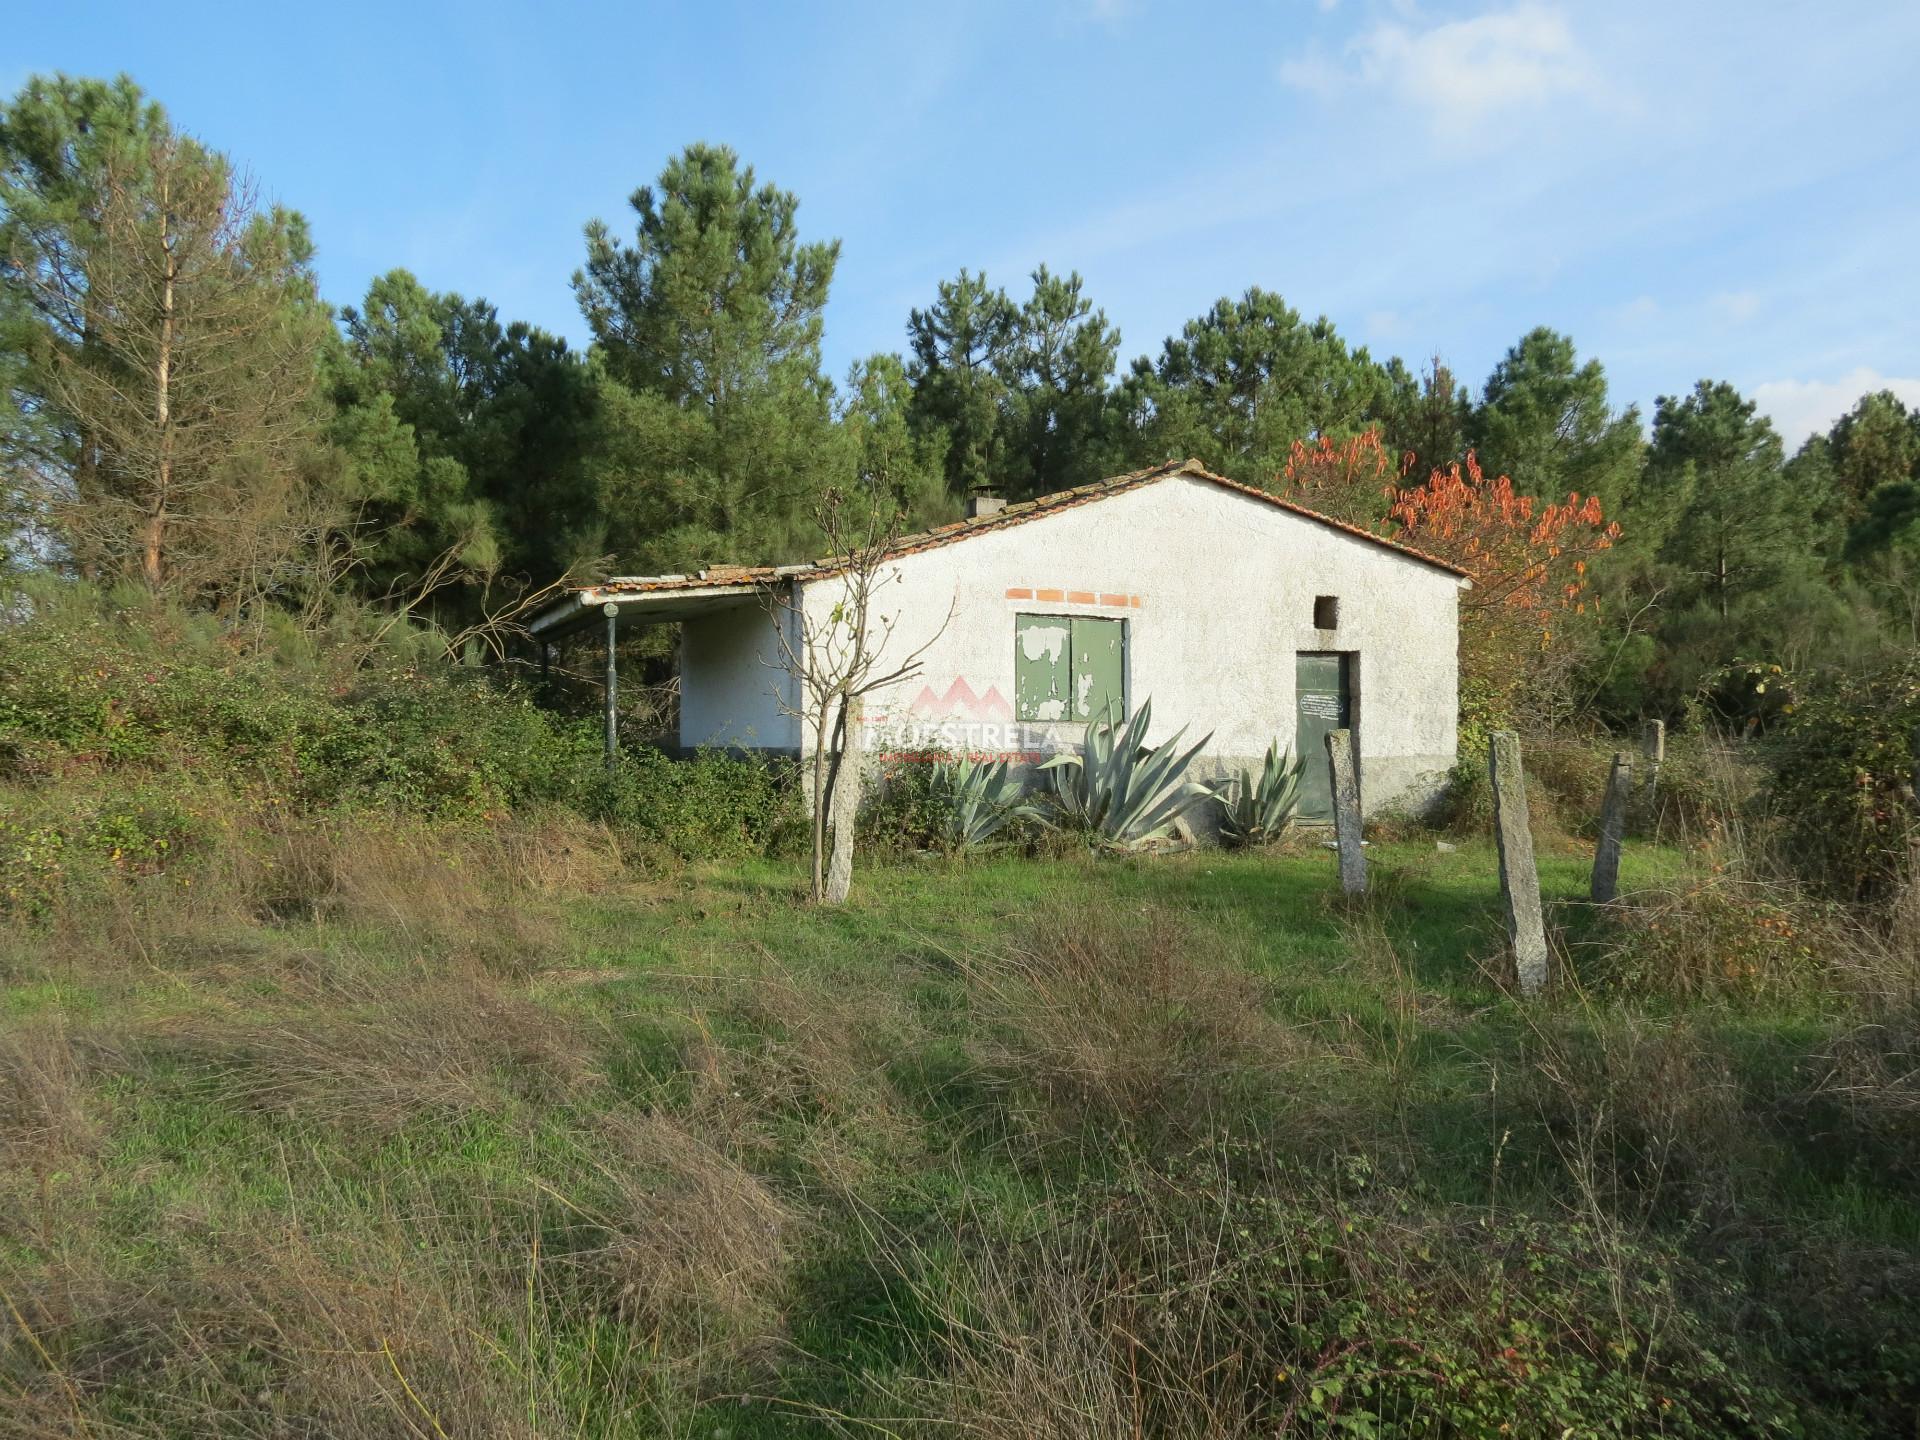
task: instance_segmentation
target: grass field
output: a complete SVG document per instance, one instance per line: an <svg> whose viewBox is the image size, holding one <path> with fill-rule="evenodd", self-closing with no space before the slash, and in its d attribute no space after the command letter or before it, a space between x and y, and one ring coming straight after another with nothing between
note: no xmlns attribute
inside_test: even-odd
<svg viewBox="0 0 1920 1440"><path fill-rule="evenodd" d="M68 927L11 930L0 955L0 1276L11 1334L0 1356L0 1434L310 1436L948 1434L1886 1434L1920 1399L1920 1218L1911 1084L1854 1039L1887 1016L1833 983L1691 997L1661 986L1631 1001L1603 982L1621 922L1588 912L1581 855L1548 853L1540 866L1574 983L1527 1007L1498 983L1499 902L1489 845L1376 844L1371 899L1340 903L1330 854L896 861L865 867L845 908L807 906L797 866L769 861L632 873L577 830L471 847L370 832L283 855L285 894L240 907L159 876ZM1699 866L1678 850L1630 848L1627 890L1690 884Z"/></svg>

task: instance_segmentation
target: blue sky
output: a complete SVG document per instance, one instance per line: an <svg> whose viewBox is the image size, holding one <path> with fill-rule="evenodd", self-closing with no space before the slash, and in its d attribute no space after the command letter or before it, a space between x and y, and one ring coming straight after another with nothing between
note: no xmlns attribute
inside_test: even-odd
<svg viewBox="0 0 1920 1440"><path fill-rule="evenodd" d="M313 222L325 294L345 304L393 265L579 339L583 328L567 285L589 217L629 229L626 197L689 140L731 143L765 177L799 194L802 233L844 242L827 321L827 360L837 376L856 355L904 347L905 314L964 264L1020 292L1034 264L1077 270L1123 335L1122 365L1223 295L1265 285L1375 351L1421 359L1437 350L1476 386L1507 346L1535 323L1565 330L1607 366L1617 401L1642 404L1711 375L1756 395L1792 441L1881 384L1920 402L1920 5L1911 2L1418 3L1395 0L1278 0L1233 4L1082 0L1020 4L640 5L354 3L292 6L16 2L0 67L8 91L35 70L133 74L183 125L242 161L268 196L301 208Z"/></svg>

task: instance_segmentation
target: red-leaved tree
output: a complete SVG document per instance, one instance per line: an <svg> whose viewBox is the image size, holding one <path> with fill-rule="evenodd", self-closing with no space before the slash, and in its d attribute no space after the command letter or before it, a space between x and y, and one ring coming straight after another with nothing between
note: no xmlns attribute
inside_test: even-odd
<svg viewBox="0 0 1920 1440"><path fill-rule="evenodd" d="M1295 440L1276 489L1285 498L1327 516L1368 530L1381 531L1387 527L1390 504L1399 492L1390 473L1390 457L1377 431L1370 429L1341 443L1322 436L1313 441Z"/></svg>
<svg viewBox="0 0 1920 1440"><path fill-rule="evenodd" d="M1613 546L1621 527L1606 520L1598 498L1571 493L1564 501L1543 503L1516 493L1508 475L1488 478L1471 452L1466 459L1432 471L1425 483L1397 490L1388 509L1396 540L1456 564L1470 573L1474 586L1461 596L1463 716L1470 723L1511 724L1527 700L1547 700L1551 680L1564 671L1568 650L1554 645L1556 628L1565 616L1585 614L1589 561Z"/></svg>
<svg viewBox="0 0 1920 1440"><path fill-rule="evenodd" d="M1296 441L1273 488L1286 498L1330 517L1389 537L1467 570L1474 584L1461 597L1462 714L1471 730L1514 723L1531 712L1551 711L1577 651L1555 640L1566 619L1585 613L1589 561L1613 545L1620 527L1606 520L1597 497L1569 494L1563 502L1541 502L1516 492L1510 476L1487 477L1474 454L1433 471L1422 483L1408 483L1414 454L1402 455L1398 467L1375 429L1340 442L1326 437Z"/></svg>

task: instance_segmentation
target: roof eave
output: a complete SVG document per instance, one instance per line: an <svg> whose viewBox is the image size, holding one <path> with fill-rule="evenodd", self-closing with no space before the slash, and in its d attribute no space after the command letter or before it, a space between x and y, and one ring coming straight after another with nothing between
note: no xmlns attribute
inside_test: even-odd
<svg viewBox="0 0 1920 1440"><path fill-rule="evenodd" d="M616 580L581 587L530 618L527 629L537 639L550 638L584 627L594 613L613 603L622 613L643 617L647 609L677 607L704 600L736 602L744 600L754 592L770 590L790 576L758 574L708 582L696 576L671 576Z"/></svg>

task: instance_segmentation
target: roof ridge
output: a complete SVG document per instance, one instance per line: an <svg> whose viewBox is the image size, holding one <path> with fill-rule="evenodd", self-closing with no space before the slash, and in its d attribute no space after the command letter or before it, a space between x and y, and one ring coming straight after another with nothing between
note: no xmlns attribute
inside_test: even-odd
<svg viewBox="0 0 1920 1440"><path fill-rule="evenodd" d="M965 518L899 537L886 553L891 560L1018 524L1162 479L1184 476L1214 484L1470 580L1470 572L1455 563L1411 545L1313 509L1289 498L1211 471L1194 456L1108 477L1011 504L989 514ZM614 577L590 588L626 587L632 590L720 585L756 584L783 578L816 578L845 569L845 557L829 556L795 564L748 566L715 563L689 575Z"/></svg>

